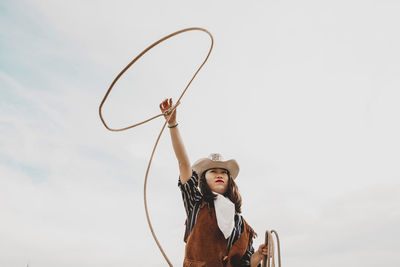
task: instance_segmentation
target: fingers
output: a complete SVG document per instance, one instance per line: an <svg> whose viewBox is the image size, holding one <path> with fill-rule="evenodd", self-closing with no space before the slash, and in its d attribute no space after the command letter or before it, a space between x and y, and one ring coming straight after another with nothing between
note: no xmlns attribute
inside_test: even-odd
<svg viewBox="0 0 400 267"><path fill-rule="evenodd" d="M268 249L267 245L263 244L262 243L259 247L258 251L263 255L268 255Z"/></svg>
<svg viewBox="0 0 400 267"><path fill-rule="evenodd" d="M268 250L267 249L263 249L263 250L259 252L259 253L263 255L268 256Z"/></svg>
<svg viewBox="0 0 400 267"><path fill-rule="evenodd" d="M163 100L160 104L160 109L164 112L168 107L167 108L167 103L168 99Z"/></svg>
<svg viewBox="0 0 400 267"><path fill-rule="evenodd" d="M167 98L161 102L159 106L160 108L163 112L171 107L173 103L172 100L172 98Z"/></svg>

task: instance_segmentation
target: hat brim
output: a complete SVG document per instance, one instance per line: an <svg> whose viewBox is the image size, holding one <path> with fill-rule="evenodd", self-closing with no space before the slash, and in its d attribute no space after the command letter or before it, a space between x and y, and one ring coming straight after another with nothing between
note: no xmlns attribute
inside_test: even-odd
<svg viewBox="0 0 400 267"><path fill-rule="evenodd" d="M192 169L201 177L202 173L208 169L217 168L227 169L229 172L231 177L235 180L238 175L239 171L239 166L237 162L233 159L225 161L214 161L208 158L202 158L197 161L193 164Z"/></svg>

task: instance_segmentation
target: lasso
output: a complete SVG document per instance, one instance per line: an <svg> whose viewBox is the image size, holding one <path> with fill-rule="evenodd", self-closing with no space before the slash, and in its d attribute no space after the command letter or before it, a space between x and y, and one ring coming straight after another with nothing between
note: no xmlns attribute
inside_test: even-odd
<svg viewBox="0 0 400 267"><path fill-rule="evenodd" d="M276 238L278 250L278 266L281 267L281 263L280 244L279 237L276 231L274 230L269 231L267 230L265 234L265 244L267 244L268 255L263 257L263 262L262 267L275 267L275 246L272 233L273 234L274 234Z"/></svg>
<svg viewBox="0 0 400 267"><path fill-rule="evenodd" d="M150 45L131 61L116 77L111 84L106 93L99 107L99 115L102 122L107 129L111 131L123 131L140 125L148 122L158 117L163 116L167 116L162 128L158 136L152 151L151 156L147 168L145 176L144 185L144 202L147 221L153 237L157 245L169 266L173 266L167 256L157 238L152 226L148 211L147 198L146 190L147 186L148 175L153 157L157 146L164 129L170 118L169 116L177 107L180 103L180 101L195 77L208 59L211 53L214 44L214 40L212 34L205 29L197 27L193 27L191 28L187 28L173 33L166 36ZM117 129L110 128L106 123L102 115L102 107L112 89L121 76L140 58L147 52L155 46L168 39L176 35L183 33L188 31L201 31L206 33L210 38L211 42L209 51L206 57L182 92L175 105L163 113L159 114L141 122L123 128Z"/></svg>

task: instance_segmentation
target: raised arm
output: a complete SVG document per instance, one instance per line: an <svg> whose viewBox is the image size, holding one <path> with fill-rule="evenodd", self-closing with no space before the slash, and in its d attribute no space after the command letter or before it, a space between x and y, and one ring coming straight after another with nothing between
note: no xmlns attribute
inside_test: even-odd
<svg viewBox="0 0 400 267"><path fill-rule="evenodd" d="M178 126L169 128L173 147L178 163L180 174L180 179L182 184L185 184L189 180L192 175L192 171L191 164L181 137ZM166 99L160 104L160 108L163 113L174 105L171 98L170 99ZM170 116L171 117L168 123L169 126L173 126L177 124L176 113L177 109L176 108ZM168 116L164 116L168 120Z"/></svg>

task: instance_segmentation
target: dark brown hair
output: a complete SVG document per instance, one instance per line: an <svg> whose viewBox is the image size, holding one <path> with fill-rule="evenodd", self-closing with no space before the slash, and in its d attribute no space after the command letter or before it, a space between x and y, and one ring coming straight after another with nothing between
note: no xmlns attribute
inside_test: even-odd
<svg viewBox="0 0 400 267"><path fill-rule="evenodd" d="M224 196L228 198L235 204L235 208L236 212L241 213L241 209L242 199L237 186L233 179L232 178L228 170L227 169L229 179L228 180L228 186L227 190L224 194ZM200 178L200 189L202 193L203 197L203 198L209 205L213 206L214 202L214 199L218 196L212 192L207 183L205 176L206 172L210 169L203 171Z"/></svg>

